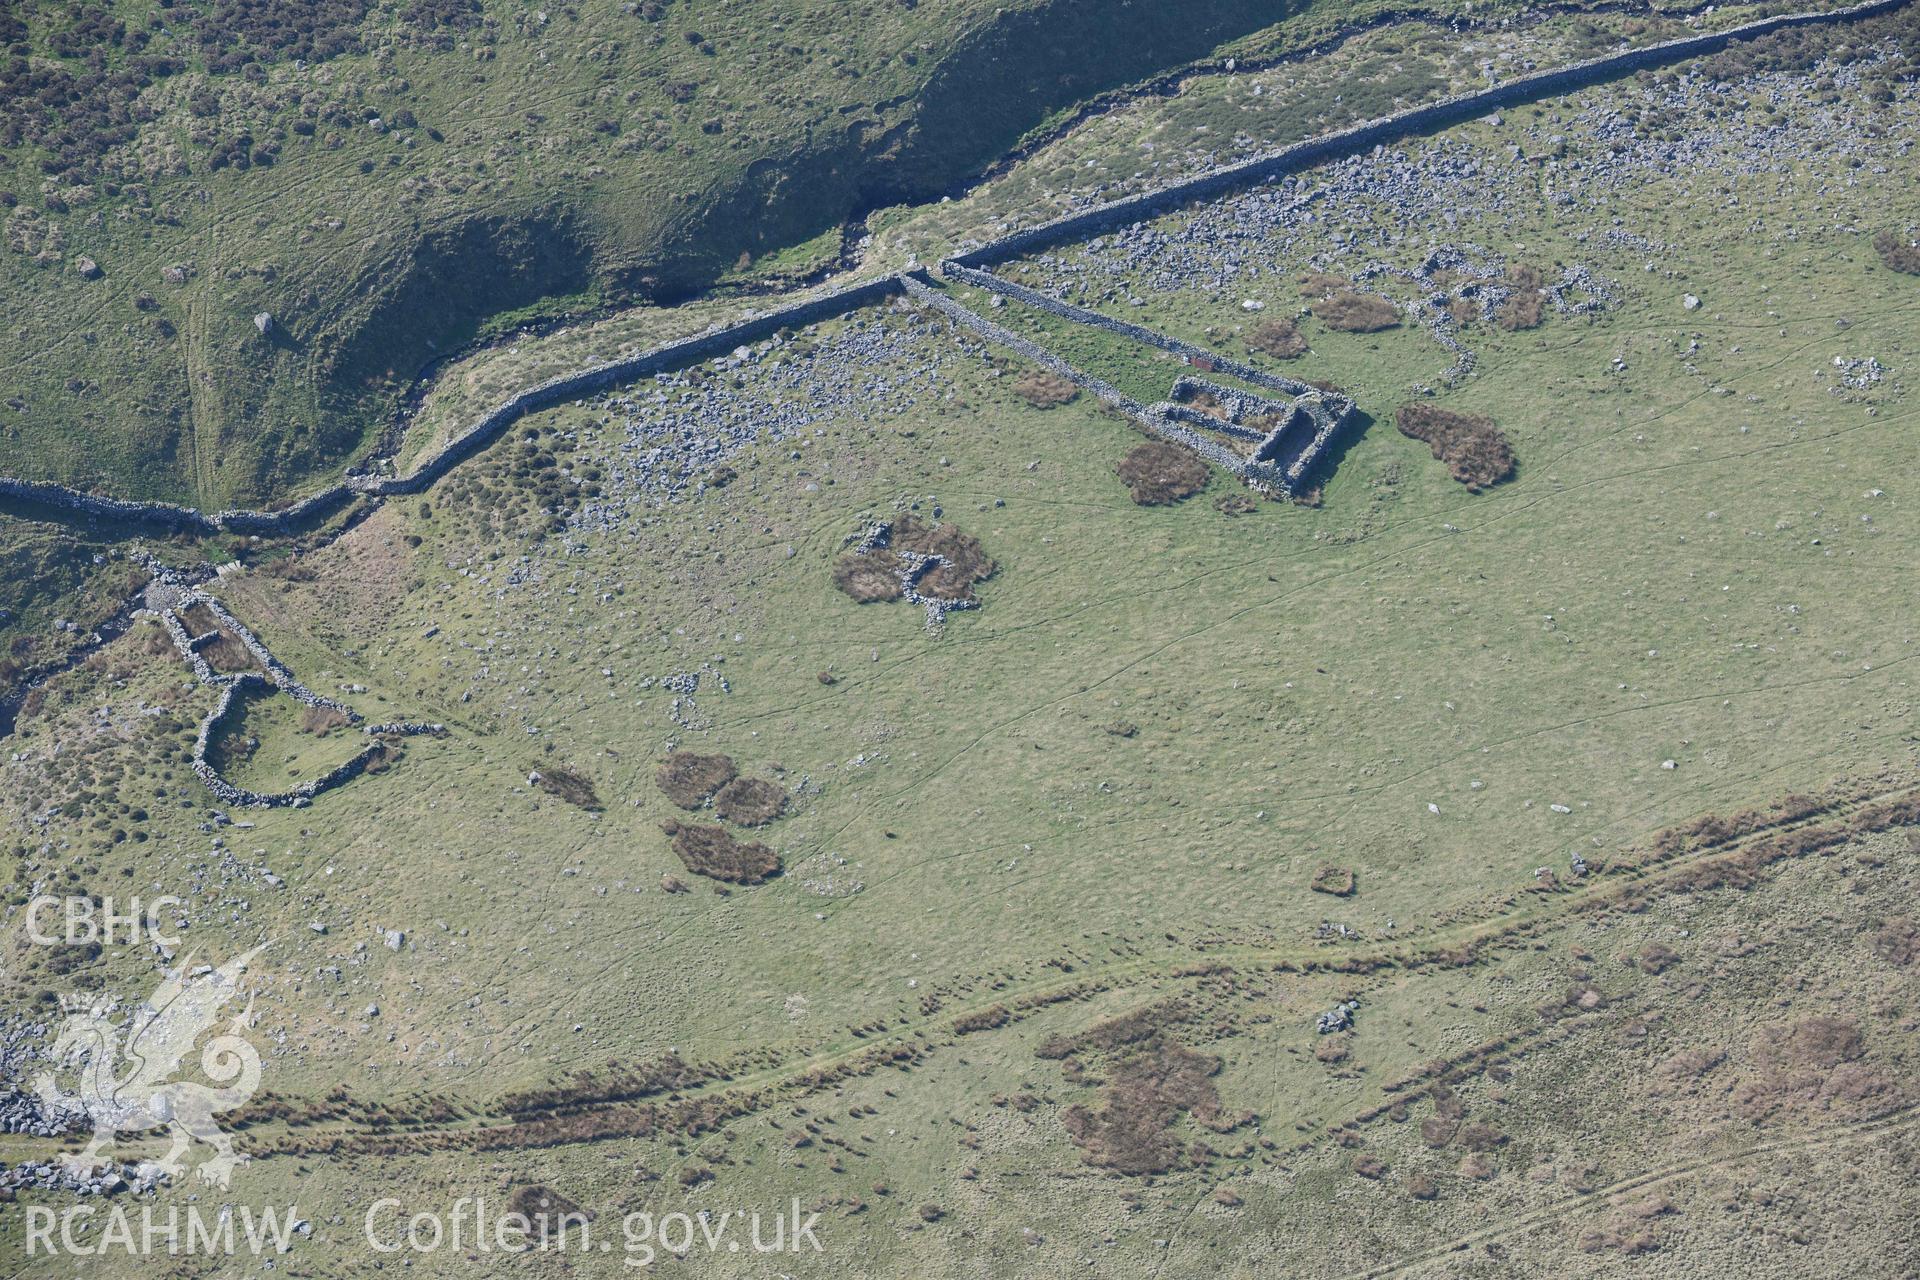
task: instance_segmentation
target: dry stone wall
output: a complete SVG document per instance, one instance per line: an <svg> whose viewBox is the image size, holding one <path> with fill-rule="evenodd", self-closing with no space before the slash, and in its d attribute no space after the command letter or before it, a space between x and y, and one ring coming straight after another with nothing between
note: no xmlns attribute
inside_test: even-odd
<svg viewBox="0 0 1920 1280"><path fill-rule="evenodd" d="M1064 301L979 268L969 267L953 259L941 264L941 274L1011 298L1071 322L1093 327L1180 355L1190 362L1225 373L1252 384L1294 396L1308 393L1313 388L1299 380L1263 371L1253 366L1140 325L1130 323Z"/></svg>
<svg viewBox="0 0 1920 1280"><path fill-rule="evenodd" d="M245 694L285 694L305 706L337 710L358 726L364 717L345 704L312 692L266 648L256 635L216 598L182 580L176 572L151 559L147 561L159 590L151 596L166 603L145 613L158 619L200 682L219 689L215 705L199 724L191 757L193 770L216 799L229 807L288 807L304 805L315 796L358 777L383 751L382 737L445 734L445 725L416 721L396 721L361 727L372 742L332 769L283 793L261 793L237 786L222 776L208 758L212 741ZM198 650L220 631L197 637L190 635L179 614L197 605L207 608L222 630L237 638L266 674L250 671L231 674L216 672Z"/></svg>
<svg viewBox="0 0 1920 1280"><path fill-rule="evenodd" d="M1722 31L1679 38L1528 76L1344 129L1245 162L1222 167L1181 182L1056 218L958 254L941 265L944 272L1066 316L1073 307L985 273L985 280L963 274L1062 240L1093 235L1146 219L1180 205L1260 183L1331 158L1412 134L1456 124L1500 108L1593 85L1635 71L1716 52L1735 43L1796 27L1852 22L1894 12L1909 0L1870 0L1844 9L1773 16ZM227 510L210 515L178 504L133 502L87 494L56 484L0 477L0 496L64 509L85 516L197 533L278 534L353 497L418 493L495 439L524 414L762 339L779 328L835 317L909 288L906 276L894 275L846 287L714 332L664 345L636 356L550 380L509 399L404 477L351 476L282 511ZM1188 354L1163 335L1088 312L1078 320ZM1202 351L1222 371L1282 391L1290 380L1247 376L1248 367Z"/></svg>
<svg viewBox="0 0 1920 1280"><path fill-rule="evenodd" d="M1195 433L1107 383L1084 372L1038 344L978 315L931 285L925 278L914 273L901 277L908 296L981 337L1075 383L1134 420L1151 434L1180 444L1238 476L1244 473L1245 460L1219 443Z"/></svg>
<svg viewBox="0 0 1920 1280"><path fill-rule="evenodd" d="M803 325L847 313L897 294L901 287L899 276L889 276L836 290L813 299L781 307L732 326L659 346L633 357L548 380L509 399L402 478L356 476L346 482L356 492L379 495L419 493L455 466L493 442L515 421L529 413L666 370L687 366L770 336L781 328Z"/></svg>
<svg viewBox="0 0 1920 1280"><path fill-rule="evenodd" d="M1909 0L1870 0L1866 3L1829 11L1776 15L1718 32L1682 37L1527 76L1339 130L1242 163L1215 169L1187 180L1078 211L1008 235L953 257L954 265L981 268L1063 240L1089 237L1168 212L1178 206L1302 170L1337 155L1352 153L1412 134L1446 127L1531 100L1567 93L1640 70L1721 51L1730 45L1790 28L1850 22L1885 14L1903 7Z"/></svg>

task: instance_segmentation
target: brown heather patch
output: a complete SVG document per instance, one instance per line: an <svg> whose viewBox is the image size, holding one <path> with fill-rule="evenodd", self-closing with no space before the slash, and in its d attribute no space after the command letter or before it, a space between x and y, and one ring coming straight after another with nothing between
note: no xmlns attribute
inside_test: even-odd
<svg viewBox="0 0 1920 1280"><path fill-rule="evenodd" d="M940 556L944 563L922 576L916 584L917 593L931 598L949 600L973 600L973 585L992 577L998 566L985 552L980 540L951 524L929 525L906 513L893 523L889 541L891 547L925 556Z"/></svg>
<svg viewBox="0 0 1920 1280"><path fill-rule="evenodd" d="M586 1222L592 1221L594 1215L569 1198L546 1186L535 1184L517 1188L509 1198L509 1212L523 1216L534 1239L560 1241L571 1235L577 1237Z"/></svg>
<svg viewBox="0 0 1920 1280"><path fill-rule="evenodd" d="M301 727L303 731L317 737L326 737L332 730L344 727L350 723L348 716L336 708L321 706L307 706L301 716Z"/></svg>
<svg viewBox="0 0 1920 1280"><path fill-rule="evenodd" d="M1865 1051L1863 1038L1857 1025L1843 1018L1823 1016L1806 1019L1783 1027L1767 1028L1757 1035L1754 1044L1755 1058L1768 1067L1783 1070L1828 1070L1861 1057Z"/></svg>
<svg viewBox="0 0 1920 1280"><path fill-rule="evenodd" d="M1634 959L1635 964L1642 972L1658 975L1679 962L1679 955L1671 949L1660 943L1649 943L1638 951Z"/></svg>
<svg viewBox="0 0 1920 1280"><path fill-rule="evenodd" d="M1363 333L1379 332L1396 326L1399 322L1399 312L1390 300L1381 295L1345 290L1314 302L1311 309L1316 317L1329 328L1340 332Z"/></svg>
<svg viewBox="0 0 1920 1280"><path fill-rule="evenodd" d="M1183 1001L1176 998L1158 1002L1104 1021L1076 1034L1051 1036L1035 1050L1037 1058L1058 1059L1083 1050L1110 1052L1148 1040L1168 1028L1190 1022L1194 1016L1192 1009Z"/></svg>
<svg viewBox="0 0 1920 1280"><path fill-rule="evenodd" d="M568 803L590 811L599 812L603 807L590 778L580 771L566 767L553 767L548 769L535 771L534 783L539 789Z"/></svg>
<svg viewBox="0 0 1920 1280"><path fill-rule="evenodd" d="M216 639L202 646L198 652L218 673L235 673L259 670L251 654L238 638L223 629Z"/></svg>
<svg viewBox="0 0 1920 1280"><path fill-rule="evenodd" d="M202 602L197 601L183 610L177 611L177 615L188 635L194 637L219 629L217 619L210 609Z"/></svg>
<svg viewBox="0 0 1920 1280"><path fill-rule="evenodd" d="M672 752L656 771L656 785L667 798L682 809L693 810L700 808L712 794L734 779L736 772L734 762L724 754L705 755L685 750Z"/></svg>
<svg viewBox="0 0 1920 1280"><path fill-rule="evenodd" d="M1249 351L1279 359L1292 359L1303 355L1308 350L1308 344L1292 320L1280 318L1262 320L1245 340Z"/></svg>
<svg viewBox="0 0 1920 1280"><path fill-rule="evenodd" d="M1079 387L1066 377L1047 371L1035 370L1025 374L1014 383L1013 391L1036 409L1044 410L1066 405L1079 395Z"/></svg>
<svg viewBox="0 0 1920 1280"><path fill-rule="evenodd" d="M790 802L787 793L776 784L762 779L735 778L720 789L714 798L715 814L723 820L747 827L761 826L782 816Z"/></svg>
<svg viewBox="0 0 1920 1280"><path fill-rule="evenodd" d="M690 872L730 884L757 885L778 874L781 869L780 857L770 848L761 842L741 843L720 826L695 825L667 822L662 829L671 837L673 850Z"/></svg>
<svg viewBox="0 0 1920 1280"><path fill-rule="evenodd" d="M1883 231L1875 236L1873 245L1883 264L1890 269L1900 273L1920 275L1920 246L1910 237Z"/></svg>
<svg viewBox="0 0 1920 1280"><path fill-rule="evenodd" d="M956 1034L968 1034L991 1029L1007 1024L1011 1016L1005 1005L995 1004L986 1009L957 1017L952 1024L953 1030Z"/></svg>
<svg viewBox="0 0 1920 1280"><path fill-rule="evenodd" d="M1116 467L1116 473L1130 488L1133 501L1140 506L1170 505L1202 492L1212 475L1206 463L1186 449L1163 441L1149 441L1132 449Z"/></svg>
<svg viewBox="0 0 1920 1280"><path fill-rule="evenodd" d="M1872 947L1875 955L1888 963L1903 966L1911 964L1920 953L1920 930L1909 917L1893 917L1883 923L1873 936Z"/></svg>
<svg viewBox="0 0 1920 1280"><path fill-rule="evenodd" d="M901 577L903 566L898 556L882 547L864 552L846 552L835 562L833 577L835 586L858 603L881 603L900 599L904 593Z"/></svg>
<svg viewBox="0 0 1920 1280"><path fill-rule="evenodd" d="M1510 331L1528 330L1540 326L1544 320L1544 300L1538 292L1516 292L1494 310L1494 321L1500 328Z"/></svg>
<svg viewBox="0 0 1920 1280"><path fill-rule="evenodd" d="M500 1111L517 1121L615 1103L625 1103L687 1090L726 1078L725 1072L717 1066L696 1066L672 1053L626 1066L610 1061L604 1068L576 1071L552 1087L507 1093L497 1104Z"/></svg>
<svg viewBox="0 0 1920 1280"><path fill-rule="evenodd" d="M992 576L998 569L977 538L950 524L930 525L907 513L890 523L886 546L844 553L835 563L834 585L861 604L897 600L905 594L904 578L908 562L903 553L940 558L940 563L926 570L913 584L917 595L951 601L973 601L974 585Z"/></svg>
<svg viewBox="0 0 1920 1280"><path fill-rule="evenodd" d="M1063 1116L1063 1125L1088 1164L1135 1176L1162 1173L1181 1165L1187 1156L1180 1139L1170 1128L1181 1113L1189 1113L1205 1125L1221 1121L1220 1103L1212 1079L1222 1065L1219 1058L1194 1052L1161 1036L1148 1045L1114 1061L1099 1110L1074 1105Z"/></svg>
<svg viewBox="0 0 1920 1280"><path fill-rule="evenodd" d="M1447 465L1451 475L1475 493L1511 476L1516 463L1509 443L1490 417L1455 413L1419 401L1401 407L1395 414L1395 423L1403 435L1429 444L1433 456Z"/></svg>
<svg viewBox="0 0 1920 1280"><path fill-rule="evenodd" d="M1544 274L1538 267L1524 263L1513 263L1508 268L1506 274L1513 291L1510 297L1495 310L1494 319L1499 327L1511 331L1530 329L1540 325L1544 318L1544 300L1541 293L1544 282Z"/></svg>

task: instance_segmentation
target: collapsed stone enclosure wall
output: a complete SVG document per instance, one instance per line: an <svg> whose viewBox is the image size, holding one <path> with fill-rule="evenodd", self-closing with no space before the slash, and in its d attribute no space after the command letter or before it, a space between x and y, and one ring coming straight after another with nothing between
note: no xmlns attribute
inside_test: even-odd
<svg viewBox="0 0 1920 1280"><path fill-rule="evenodd" d="M1683 37L1527 76L1343 129L1237 164L1224 166L1187 180L1069 214L958 253L942 265L943 273L1029 302L1060 315L1186 354L1163 335L1076 308L996 277L980 280L965 274L1060 240L1092 235L1155 216L1186 203L1266 181L1334 157L1414 133L1460 123L1499 108L1596 84L1624 74L1719 51L1733 44L1794 27L1853 22L1894 12L1909 0L1871 0L1837 10L1774 15L1721 31ZM837 316L910 288L904 275L891 275L778 308L747 321L544 382L499 405L402 478L354 475L280 511L225 510L210 515L179 504L129 501L89 494L57 484L0 476L0 497L68 510L87 517L200 533L280 534L359 495L417 494L502 434L516 419L541 408L717 354L785 327ZM1234 369L1212 357L1217 367L1245 380L1244 365ZM1261 384L1298 394L1279 380Z"/></svg>
<svg viewBox="0 0 1920 1280"><path fill-rule="evenodd" d="M405 720L366 726L361 715L345 703L317 694L300 682L224 604L212 595L186 583L168 567L149 560L154 579L148 594L156 606L141 612L158 620L200 683L219 689L215 705L199 723L191 756L192 769L218 801L230 807L296 807L358 776L384 752L383 737L445 734L443 724ZM354 755L320 775L281 793L264 793L237 786L222 776L208 758L213 740L244 696L257 693L284 694L306 707L329 709L343 714L371 740ZM261 672L219 673L200 654L201 647L224 631L239 641L261 668ZM196 606L205 608L216 619L217 630L201 637L190 634L179 615Z"/></svg>

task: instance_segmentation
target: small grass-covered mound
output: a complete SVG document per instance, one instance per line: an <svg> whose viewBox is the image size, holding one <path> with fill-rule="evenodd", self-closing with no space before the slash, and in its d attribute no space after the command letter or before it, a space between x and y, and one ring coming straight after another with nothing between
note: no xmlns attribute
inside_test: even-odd
<svg viewBox="0 0 1920 1280"><path fill-rule="evenodd" d="M1321 868L1313 878L1310 888L1314 891L1337 897L1349 897L1356 891L1356 876L1352 869L1328 865Z"/></svg>
<svg viewBox="0 0 1920 1280"><path fill-rule="evenodd" d="M672 849L690 872L727 883L746 885L760 884L779 874L782 867L777 853L762 842L740 842L722 827L715 825L688 825L669 821L662 828L672 839Z"/></svg>
<svg viewBox="0 0 1920 1280"><path fill-rule="evenodd" d="M706 755L683 750L672 752L656 771L656 785L667 798L682 809L693 810L700 808L712 795L734 779L737 771L731 758L723 754Z"/></svg>
<svg viewBox="0 0 1920 1280"><path fill-rule="evenodd" d="M1163 441L1150 441L1134 448L1117 464L1116 473L1130 488L1133 501L1142 506L1170 505L1202 492L1212 475L1206 463L1186 449Z"/></svg>
<svg viewBox="0 0 1920 1280"><path fill-rule="evenodd" d="M1516 463L1509 443L1490 417L1455 413L1424 403L1411 403L1398 410L1394 419L1402 434L1429 444L1434 457L1447 465L1451 475L1475 493L1510 477Z"/></svg>
<svg viewBox="0 0 1920 1280"><path fill-rule="evenodd" d="M1065 405L1078 397L1079 389L1073 382L1065 377L1051 372L1036 370L1025 374L1015 382L1013 390L1035 408L1043 410Z"/></svg>
<svg viewBox="0 0 1920 1280"><path fill-rule="evenodd" d="M775 783L757 778L735 778L720 789L714 799L715 812L722 820L746 827L757 827L777 819L785 813L789 800L786 791Z"/></svg>
<svg viewBox="0 0 1920 1280"><path fill-rule="evenodd" d="M1280 318L1271 318L1261 322L1245 340L1249 351L1280 359L1292 359L1303 355L1308 350L1308 344L1292 320Z"/></svg>
<svg viewBox="0 0 1920 1280"><path fill-rule="evenodd" d="M594 812L600 811L603 807L590 778L580 771L565 767L554 767L536 771L531 775L531 782L542 791L573 805Z"/></svg>
<svg viewBox="0 0 1920 1280"><path fill-rule="evenodd" d="M1883 264L1890 269L1902 273L1920 275L1920 244L1912 237L1884 231L1875 236L1873 245Z"/></svg>

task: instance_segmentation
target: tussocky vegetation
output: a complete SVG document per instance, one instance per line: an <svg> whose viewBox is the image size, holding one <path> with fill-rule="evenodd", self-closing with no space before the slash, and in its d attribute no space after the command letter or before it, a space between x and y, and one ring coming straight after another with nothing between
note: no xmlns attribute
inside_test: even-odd
<svg viewBox="0 0 1920 1280"><path fill-rule="evenodd" d="M372 1186L421 1207L477 1194L537 1215L580 1210L615 1241L622 1216L780 1203L816 1208L834 1272L1052 1274L1364 1273L1471 1267L1522 1274L1716 1273L1761 1242L1771 1259L1869 1275L1907 1239L1911 1180L1916 782L1907 669L1914 283L1879 245L1914 235L1914 85L1898 76L1902 30L1869 28L1545 99L1012 263L1009 278L1352 396L1360 416L1317 481L1318 506L1250 501L1238 485L1146 510L1131 500L1132 424L909 299L892 298L537 412L428 492L366 507L301 539L149 538L166 557L222 563L217 596L313 689L381 723L425 715L448 729L303 809L217 811L188 761L213 695L144 622L40 687L0 759L0 848L16 909L35 893L175 892L193 948L217 959L274 939L256 967L264 1088L235 1124L245 1202L298 1202L311 1225L277 1266L351 1278L392 1272L357 1231ZM1237 156L1240 133L1312 122L1275 103L1324 75L1368 97L1355 63L1446 85L1634 37L1628 16L1461 34L1396 23L1311 62L1236 71L1087 120L966 198L880 221L984 229L1086 179ZM148 947L34 947L14 911L0 987L12 1079L72 991L140 999L163 963ZM710 299L535 335L448 366L445 404L685 332L758 303ZM930 629L916 610L865 607L842 579L850 541L885 526L897 560L936 554L985 605ZM308 776L357 739L332 717L270 703L216 747L262 786ZM1070 333L1074 365L1147 399L1204 372L1203 416L1242 393L1234 377L1101 332ZM41 619L71 581L122 589L127 537L74 527L15 562L53 581L8 586ZM1498 431L1513 473L1472 492L1430 455ZM1311 307L1345 288L1390 302L1397 324L1341 331ZM3 1182L85 1138L10 1133ZM102 1276L184 1275L188 1260L100 1257ZM220 671L260 661L230 629L202 649ZM1051 324L954 287L949 295L1052 339ZM186 1179L154 1192L158 1212L208 1195ZM413 1258L412 1274L468 1274L454 1253ZM18 1212L0 1217L0 1257L25 1253ZM696 1250L672 1266L717 1278L735 1269ZM28 1206L76 1199L29 1180Z"/></svg>

